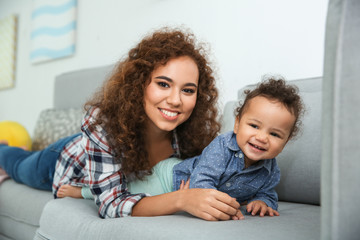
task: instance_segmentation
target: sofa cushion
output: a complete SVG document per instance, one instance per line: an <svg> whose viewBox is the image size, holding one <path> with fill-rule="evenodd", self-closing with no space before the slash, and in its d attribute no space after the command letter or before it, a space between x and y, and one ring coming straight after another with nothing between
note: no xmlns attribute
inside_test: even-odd
<svg viewBox="0 0 360 240"><path fill-rule="evenodd" d="M235 122L235 108L239 106L239 102L237 101L230 101L225 104L223 114L221 117L221 133L224 133L229 131L233 131Z"/></svg>
<svg viewBox="0 0 360 240"><path fill-rule="evenodd" d="M81 108L89 97L102 86L104 80L111 76L113 70L116 65L106 65L108 66L95 67L87 69L78 70L61 74L55 78L54 93L54 108L59 109L65 109L75 107Z"/></svg>
<svg viewBox="0 0 360 240"><path fill-rule="evenodd" d="M43 110L40 114L35 126L34 134L33 139L33 150L40 150L61 138L80 132L81 122L83 115L83 110L80 108L71 108L69 109L49 109Z"/></svg>
<svg viewBox="0 0 360 240"><path fill-rule="evenodd" d="M239 239L239 235L243 239L269 239L286 240L296 237L297 240L320 239L320 207L312 205L279 202L280 217L263 217L246 215L245 220L237 221L224 221L212 222L202 220L184 213L166 216L152 217L126 217L114 219L100 219L97 214L97 207L92 200L66 198L61 199L51 200L45 207L40 220L40 227L37 231L35 239L113 239L205 239L209 240L214 239Z"/></svg>
<svg viewBox="0 0 360 240"><path fill-rule="evenodd" d="M11 239L15 239L19 240L24 239L31 239L35 234L36 229L39 227L39 222L40 216L45 205L49 200L53 199L53 195L48 191L37 190L15 182L12 180L6 180L1 184L0 191L0 233L5 236ZM1 234L0 239L2 239Z"/></svg>
<svg viewBox="0 0 360 240"><path fill-rule="evenodd" d="M315 91L313 92L302 92L301 94L306 107L306 112L303 121L303 127L298 137L293 140L290 140L287 145L277 159L281 172L281 180L276 189L279 195L279 199L283 201L300 202L298 203L320 204L320 188L321 154L321 91Z"/></svg>

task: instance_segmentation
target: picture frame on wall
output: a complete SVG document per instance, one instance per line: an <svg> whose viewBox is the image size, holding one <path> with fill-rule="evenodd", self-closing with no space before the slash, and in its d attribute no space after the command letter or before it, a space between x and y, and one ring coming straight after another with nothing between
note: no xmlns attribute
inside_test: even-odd
<svg viewBox="0 0 360 240"><path fill-rule="evenodd" d="M10 88L14 86L16 69L16 60L17 26L17 15L11 15L0 20L0 89Z"/></svg>
<svg viewBox="0 0 360 240"><path fill-rule="evenodd" d="M45 62L74 55L75 51L75 42L77 22L76 20L77 12L77 0L54 0L50 1L46 0L34 0L33 6L32 17L31 46L30 61L33 63L38 63Z"/></svg>

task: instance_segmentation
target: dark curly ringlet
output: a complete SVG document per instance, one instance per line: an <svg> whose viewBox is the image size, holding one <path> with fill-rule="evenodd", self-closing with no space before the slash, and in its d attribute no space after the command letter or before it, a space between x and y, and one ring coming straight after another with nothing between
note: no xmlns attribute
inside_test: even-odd
<svg viewBox="0 0 360 240"><path fill-rule="evenodd" d="M295 117L295 121L293 127L290 132L289 139L294 138L298 134L301 124L302 124L301 119L304 113L304 105L300 96L298 88L294 85L289 84L282 78L266 77L259 83L255 89L251 90L245 90L244 92L246 95L245 99L242 105L235 109L235 115L240 118L246 110L249 104L250 100L258 96L262 96L272 100L278 101L283 104L290 113Z"/></svg>
<svg viewBox="0 0 360 240"><path fill-rule="evenodd" d="M188 158L199 154L219 133L220 125L217 119L218 113L217 106L218 94L212 69L207 59L207 55L204 47L196 43L195 37L191 32L178 29L162 28L146 37L133 48L129 52L127 57L119 63L111 77L106 81L101 91L96 94L93 99L87 102L85 109L95 106L100 109L99 116L93 127L97 124L103 125L108 134L107 139L117 155L117 163L121 163L121 169L126 174L133 174L140 179L144 173L150 174L151 172L144 140L146 115L143 101L145 88L150 82L151 74L156 67L166 64L171 59L183 56L187 56L193 59L198 66L199 74L197 100L196 105L189 119L175 129L178 135L181 158Z"/></svg>

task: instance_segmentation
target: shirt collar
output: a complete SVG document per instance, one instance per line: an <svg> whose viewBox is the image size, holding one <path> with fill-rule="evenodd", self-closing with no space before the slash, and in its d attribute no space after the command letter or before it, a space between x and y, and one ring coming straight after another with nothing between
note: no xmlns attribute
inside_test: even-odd
<svg viewBox="0 0 360 240"><path fill-rule="evenodd" d="M230 134L230 140L229 138L228 148L233 151L236 152L243 154L244 157L244 153L243 152L238 145L236 139L236 135L233 131L231 135L230 133L227 134ZM259 161L257 165L253 166L256 169L262 168L263 167L268 170L269 174L271 171L271 167L272 163L271 163L273 159L266 159L268 160L263 160Z"/></svg>
<svg viewBox="0 0 360 240"><path fill-rule="evenodd" d="M237 143L236 138L236 134L233 132L228 132L230 133L226 133L230 135L229 141L228 144L228 148L233 151L238 152L236 151L240 151L242 152L240 148Z"/></svg>

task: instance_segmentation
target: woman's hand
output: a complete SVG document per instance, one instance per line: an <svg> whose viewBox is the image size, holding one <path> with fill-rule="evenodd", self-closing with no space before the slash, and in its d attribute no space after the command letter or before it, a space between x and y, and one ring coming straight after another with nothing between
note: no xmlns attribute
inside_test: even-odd
<svg viewBox="0 0 360 240"><path fill-rule="evenodd" d="M266 215L273 216L279 216L279 213L275 210L274 210L270 207L268 207L266 203L260 200L256 200L254 201L253 201L247 205L247 212L251 213L253 216L259 213L260 217L262 217Z"/></svg>
<svg viewBox="0 0 360 240"><path fill-rule="evenodd" d="M195 189L179 190L180 191L186 191L186 197L183 198L183 210L193 215L203 219L211 221L222 220L228 220L237 215L240 205L235 199L224 193L213 189Z"/></svg>
<svg viewBox="0 0 360 240"><path fill-rule="evenodd" d="M242 213L238 210L240 206L236 199L231 197L227 194L214 189L197 189L199 188L188 189L188 181L180 190L168 193L150 197L146 197L142 199L133 207L132 216L158 216L172 214L179 211L185 211L197 217L210 221L237 219L243 219Z"/></svg>
<svg viewBox="0 0 360 240"><path fill-rule="evenodd" d="M193 215L209 221L223 220L227 220L231 219L235 220L244 219L244 217L239 209L240 205L235 199L224 193L211 189L195 189L190 193L195 195L190 199L188 199L187 209L186 211ZM180 186L180 190L189 190L190 181L188 179L187 182L182 181ZM195 202L191 201L194 200Z"/></svg>
<svg viewBox="0 0 360 240"><path fill-rule="evenodd" d="M239 210L241 209L238 209L236 214L233 216L232 215L232 220L244 220L245 219L241 211Z"/></svg>
<svg viewBox="0 0 360 240"><path fill-rule="evenodd" d="M240 205L235 199L231 197L227 194L213 189L200 189L194 188L192 189L188 189L178 190L182 193L181 204L180 209L205 220L212 221L222 220L237 219L231 217L236 216L240 219L243 214L238 210ZM240 217L239 213L240 212L241 216Z"/></svg>

